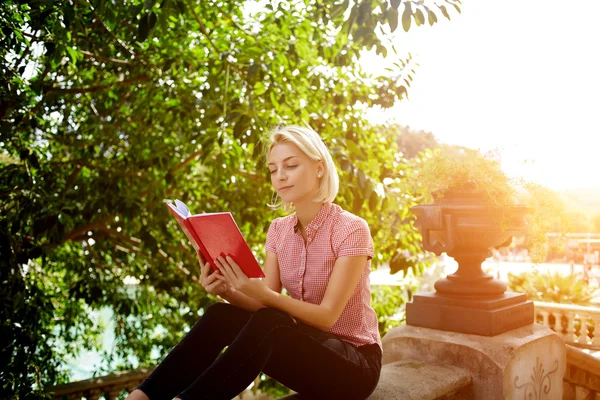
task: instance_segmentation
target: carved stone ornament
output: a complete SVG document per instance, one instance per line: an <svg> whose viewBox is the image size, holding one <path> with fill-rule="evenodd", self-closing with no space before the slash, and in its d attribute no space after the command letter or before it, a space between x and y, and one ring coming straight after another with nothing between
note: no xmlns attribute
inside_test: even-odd
<svg viewBox="0 0 600 400"><path fill-rule="evenodd" d="M546 372L542 363L537 356L536 362L529 380L523 378L523 383L520 383L520 377L516 375L513 382L515 389L523 389L523 400L536 400L551 399L556 397L551 394L552 388L550 376L558 370L559 366L559 360L554 360L552 369Z"/></svg>

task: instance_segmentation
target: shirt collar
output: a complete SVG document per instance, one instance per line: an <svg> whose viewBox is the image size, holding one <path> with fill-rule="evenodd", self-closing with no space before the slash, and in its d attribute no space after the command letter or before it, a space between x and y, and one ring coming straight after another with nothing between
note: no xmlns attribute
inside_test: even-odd
<svg viewBox="0 0 600 400"><path fill-rule="evenodd" d="M329 214L332 207L332 203L328 202L324 202L323 205L316 216L313 219L305 228L306 233L316 232L326 219ZM294 232L296 233L300 230L300 225L296 212L292 216L292 220L294 228Z"/></svg>

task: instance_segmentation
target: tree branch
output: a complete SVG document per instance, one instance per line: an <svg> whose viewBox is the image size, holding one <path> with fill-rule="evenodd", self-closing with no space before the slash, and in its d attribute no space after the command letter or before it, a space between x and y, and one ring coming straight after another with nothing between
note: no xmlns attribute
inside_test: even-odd
<svg viewBox="0 0 600 400"><path fill-rule="evenodd" d="M251 37L256 40L254 36L242 27L226 12L221 8L217 2L216 2L211 5L215 7L222 13L222 14L231 20L235 27L237 27L237 28L248 36Z"/></svg>
<svg viewBox="0 0 600 400"><path fill-rule="evenodd" d="M195 19L199 25L201 31L209 42L210 44L217 53L218 54L222 53L221 52L215 45L212 41L207 31L206 27L200 19L193 6L194 5L190 5L190 9Z"/></svg>
<svg viewBox="0 0 600 400"><path fill-rule="evenodd" d="M19 65L23 60L32 50L32 42L30 42L30 44L26 50L25 50L15 65L15 68L18 68ZM35 41L36 43L38 38L37 36L38 30L36 30L33 35L35 37L31 38L36 40Z"/></svg>
<svg viewBox="0 0 600 400"><path fill-rule="evenodd" d="M86 0L86 2L92 10L96 18L113 39L134 58L136 58L136 54L120 39L114 34L99 15L96 11L96 9ZM143 64L145 65L145 61L142 59L138 60Z"/></svg>
<svg viewBox="0 0 600 400"><path fill-rule="evenodd" d="M56 93L67 94L71 94L86 93L95 92L107 89L113 87L118 87L130 84L136 82L149 80L149 76L144 74L136 77L111 84L84 88L66 88L52 87L47 89L47 93L55 92Z"/></svg>
<svg viewBox="0 0 600 400"><path fill-rule="evenodd" d="M109 57L100 56L84 50L80 50L81 53L88 58L91 58L100 61L104 61L106 62L122 64L131 66L135 66L135 63L132 63L126 60L117 59Z"/></svg>
<svg viewBox="0 0 600 400"><path fill-rule="evenodd" d="M198 156L203 154L203 152L201 151L197 151L193 153L181 163L175 167L170 170L169 173L174 173L185 167L187 164L194 160Z"/></svg>
<svg viewBox="0 0 600 400"><path fill-rule="evenodd" d="M65 242L70 241L76 238L86 232L94 230L100 228L106 229L106 224L114 218L114 216L109 216L97 221L91 222L87 224L73 229L70 233L65 236Z"/></svg>

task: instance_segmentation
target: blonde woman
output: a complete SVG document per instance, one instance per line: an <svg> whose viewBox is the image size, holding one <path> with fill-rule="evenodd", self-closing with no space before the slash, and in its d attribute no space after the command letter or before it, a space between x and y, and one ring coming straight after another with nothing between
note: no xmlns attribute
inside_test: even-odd
<svg viewBox="0 0 600 400"><path fill-rule="evenodd" d="M366 399L374 389L379 379L382 353L376 314L371 306L369 282L370 265L374 250L369 228L365 220L352 214L333 203L339 189L339 178L329 151L317 133L310 129L297 126L276 128L271 135L267 156L272 186L282 201L268 206L296 212L272 221L267 234L266 244L265 279L248 279L232 258L220 258L214 262L220 271L209 274L209 264L200 259L202 285L209 292L228 301L211 305L191 330L154 371L127 399L231 399L247 388L261 371L308 399ZM282 288L286 289L288 296L282 294Z"/></svg>

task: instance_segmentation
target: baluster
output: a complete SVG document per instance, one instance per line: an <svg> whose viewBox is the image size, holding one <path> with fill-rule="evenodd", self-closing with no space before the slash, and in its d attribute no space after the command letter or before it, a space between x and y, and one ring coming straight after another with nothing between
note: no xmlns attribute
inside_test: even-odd
<svg viewBox="0 0 600 400"><path fill-rule="evenodd" d="M555 318L555 323L554 330L560 337L564 339L562 321L562 316L561 312L552 312Z"/></svg>
<svg viewBox="0 0 600 400"><path fill-rule="evenodd" d="M91 389L87 392L85 397L89 400L97 400L104 395L104 390L101 388L93 388L95 389Z"/></svg>
<svg viewBox="0 0 600 400"><path fill-rule="evenodd" d="M574 343L576 339L574 321L575 323L575 314L572 312L567 312L566 315L568 319L567 332L567 337L565 341L567 343Z"/></svg>
<svg viewBox="0 0 600 400"><path fill-rule="evenodd" d="M593 319L594 329L593 335L594 335L591 342L592 346L600 347L600 320L598 320L596 315L595 315L591 318Z"/></svg>
<svg viewBox="0 0 600 400"><path fill-rule="evenodd" d="M114 388L110 388L107 392L107 395L105 396L107 400L116 400L123 389L122 388L118 388L112 387Z"/></svg>
<svg viewBox="0 0 600 400"><path fill-rule="evenodd" d="M539 313L542 317L542 324L547 327L551 328L549 321L549 312L545 310L540 310Z"/></svg>
<svg viewBox="0 0 600 400"><path fill-rule="evenodd" d="M578 343L585 346L585 348L588 348L588 342L589 344L588 335L588 315L586 314L580 313L581 325L580 331L578 339Z"/></svg>

